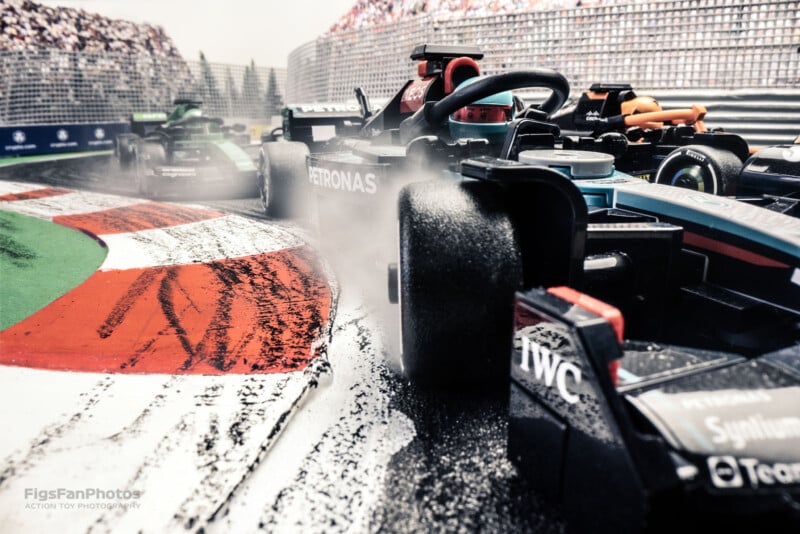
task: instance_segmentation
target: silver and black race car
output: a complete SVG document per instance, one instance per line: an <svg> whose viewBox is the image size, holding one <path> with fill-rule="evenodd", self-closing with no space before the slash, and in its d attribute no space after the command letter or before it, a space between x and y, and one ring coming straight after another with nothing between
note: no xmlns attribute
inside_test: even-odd
<svg viewBox="0 0 800 534"><path fill-rule="evenodd" d="M139 194L152 198L171 194L184 195L208 191L230 195L250 195L256 192L256 169L253 158L245 149L241 140L244 126L238 125L231 127L225 126L222 119L207 117L202 113L201 102L192 100L176 100L174 110L168 115L164 113L134 113L131 119L131 133L117 136L115 150L116 157L122 169L134 172Z"/></svg>
<svg viewBox="0 0 800 534"><path fill-rule="evenodd" d="M418 78L407 81L395 95L374 111L363 91L356 89L357 106L323 104L291 107L284 110L283 138L288 142L263 142L259 167L263 198L268 215L289 216L304 210L298 204L310 205L322 226L331 226L326 213L352 209L383 210L380 200L394 198L402 185L408 182L407 163L420 162L431 171L447 169L450 164L465 157L500 153L508 123L523 110L523 101L512 96L510 90L522 88L543 88L548 94L543 102L524 111L542 118L561 107L569 95L569 84L561 74L545 68L481 78L478 61L484 56L478 48L467 46L445 46L425 44L414 47L409 58L417 62Z"/></svg>

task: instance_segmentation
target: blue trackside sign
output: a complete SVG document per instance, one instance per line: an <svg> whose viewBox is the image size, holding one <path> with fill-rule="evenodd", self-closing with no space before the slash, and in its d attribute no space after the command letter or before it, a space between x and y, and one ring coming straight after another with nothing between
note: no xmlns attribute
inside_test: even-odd
<svg viewBox="0 0 800 534"><path fill-rule="evenodd" d="M130 132L130 125L126 123L96 123L92 124L34 125L6 126L0 128L0 157L39 155L102 150L112 150L114 146L114 140L117 135Z"/></svg>

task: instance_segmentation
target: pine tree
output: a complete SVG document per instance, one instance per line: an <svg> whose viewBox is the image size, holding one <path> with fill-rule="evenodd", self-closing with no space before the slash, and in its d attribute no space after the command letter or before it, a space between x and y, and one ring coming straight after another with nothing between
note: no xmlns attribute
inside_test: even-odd
<svg viewBox="0 0 800 534"><path fill-rule="evenodd" d="M231 117L239 117L242 113L240 106L240 97L229 66L226 70L225 91L227 106L227 111L226 116Z"/></svg>
<svg viewBox="0 0 800 534"><path fill-rule="evenodd" d="M242 88L242 99L244 108L248 116L254 118L261 117L264 112L264 105L262 99L261 83L253 59L250 65L245 70Z"/></svg>
<svg viewBox="0 0 800 534"><path fill-rule="evenodd" d="M221 113L220 104L220 96L216 79L210 66L201 50L200 56L202 83L200 93L205 107L210 114L217 115Z"/></svg>
<svg viewBox="0 0 800 534"><path fill-rule="evenodd" d="M266 109L266 116L269 117L275 115L279 115L283 106L283 100L278 90L276 74L274 68L270 68L265 99Z"/></svg>

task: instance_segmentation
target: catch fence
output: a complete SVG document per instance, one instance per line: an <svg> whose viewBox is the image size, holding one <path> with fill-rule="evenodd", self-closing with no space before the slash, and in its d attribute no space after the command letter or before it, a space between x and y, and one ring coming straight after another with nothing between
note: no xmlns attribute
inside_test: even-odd
<svg viewBox="0 0 800 534"><path fill-rule="evenodd" d="M535 67L555 68L568 78L574 91L579 92L595 82L624 82L645 90L702 89L800 89L800 3L796 0L745 1L731 0L676 0L622 1L606 0L595 6L479 17L445 18L440 15L421 15L390 24L325 36L299 47L290 54L286 93L289 102L352 100L354 87L361 86L373 98L388 98L408 79L415 76L415 66L408 56L415 45L425 43L479 46L486 56L480 63L484 75Z"/></svg>
<svg viewBox="0 0 800 534"><path fill-rule="evenodd" d="M43 49L35 51L0 51L0 125L58 124L120 122L127 121L133 111L168 111L176 98L201 99L209 115L231 118L248 118L262 121L279 112L285 93L286 69L229 65L143 55L103 53L99 54L65 51L57 49Z"/></svg>

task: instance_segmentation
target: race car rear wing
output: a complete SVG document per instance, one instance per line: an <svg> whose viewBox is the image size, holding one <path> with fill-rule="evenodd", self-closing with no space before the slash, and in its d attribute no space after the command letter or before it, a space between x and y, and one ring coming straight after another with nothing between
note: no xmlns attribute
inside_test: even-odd
<svg viewBox="0 0 800 534"><path fill-rule="evenodd" d="M450 58L467 57L477 60L483 59L484 55L478 47L470 46L440 45L425 44L414 47L409 59L416 60L439 61Z"/></svg>
<svg viewBox="0 0 800 534"><path fill-rule="evenodd" d="M167 114L163 112L138 112L132 114L130 120L132 133L136 134L143 137L165 123L167 120Z"/></svg>
<svg viewBox="0 0 800 534"><path fill-rule="evenodd" d="M282 111L282 132L284 139L291 141L302 142L309 146L311 153L315 152L329 140L338 136L351 136L357 134L363 123L362 111L358 104L342 103L314 103L312 104L295 104L285 107ZM266 137L262 136L262 142L267 142L273 140L271 134Z"/></svg>

